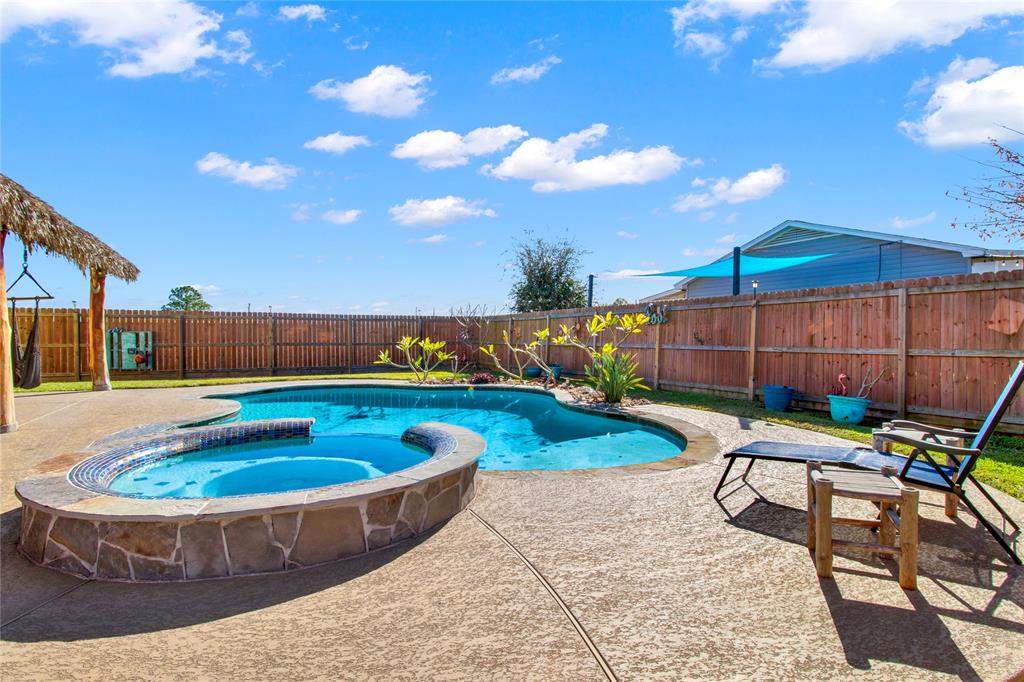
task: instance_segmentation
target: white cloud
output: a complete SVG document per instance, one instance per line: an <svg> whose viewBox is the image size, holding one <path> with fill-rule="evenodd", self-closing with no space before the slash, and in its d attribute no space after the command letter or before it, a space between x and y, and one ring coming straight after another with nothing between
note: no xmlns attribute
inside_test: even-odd
<svg viewBox="0 0 1024 682"><path fill-rule="evenodd" d="M730 233L722 236L715 240L718 244L734 244L737 240L738 235L735 233Z"/></svg>
<svg viewBox="0 0 1024 682"><path fill-rule="evenodd" d="M693 248L685 248L682 252L682 256L691 257L701 256L706 257L714 257L716 258L731 252L731 249L721 248L706 248L702 250L698 250Z"/></svg>
<svg viewBox="0 0 1024 682"><path fill-rule="evenodd" d="M988 27L997 18L1024 15L1024 4L1019 0L954 0L924 4L919 0L809 0L801 4L778 0L691 0L683 5L669 9L676 45L719 61L727 51L725 19L738 19L741 23L732 30L728 40L734 43L743 42L750 34L749 20L757 16L777 12L783 15L776 24L784 27L783 34L776 42L779 46L774 55L756 62L759 66L774 69L801 67L817 70L829 70L852 62L875 59L907 47L926 48L949 44L968 31Z"/></svg>
<svg viewBox="0 0 1024 682"><path fill-rule="evenodd" d="M225 39L236 46L232 49L219 50L219 55L225 62L243 64L247 63L253 55L251 51L251 41L247 34L242 30L230 30L225 35Z"/></svg>
<svg viewBox="0 0 1024 682"><path fill-rule="evenodd" d="M205 296L212 295L217 295L223 293L223 289L216 285L210 284L206 285L198 284L192 284L191 286Z"/></svg>
<svg viewBox="0 0 1024 682"><path fill-rule="evenodd" d="M641 184L662 179L677 172L687 159L677 156L668 146L646 147L639 151L616 150L607 155L601 155L578 161L575 156L582 148L594 146L607 135L607 124L596 124L586 129L562 137L553 142L537 137L526 140L496 166L487 165L480 170L484 173L502 179L514 178L533 181L532 190L542 192L582 190L621 184Z"/></svg>
<svg viewBox="0 0 1024 682"><path fill-rule="evenodd" d="M449 238L447 234L439 233L440 234L434 234L415 241L426 244L440 244L449 241Z"/></svg>
<svg viewBox="0 0 1024 682"><path fill-rule="evenodd" d="M218 152L211 152L196 162L196 169L202 174L208 174L228 178L233 182L267 190L277 190L285 188L298 174L299 169L293 166L283 164L273 158L266 158L263 165L254 165L249 162L236 161Z"/></svg>
<svg viewBox="0 0 1024 682"><path fill-rule="evenodd" d="M631 269L627 268L616 271L607 271L599 273L600 279L616 280L652 274L658 272L658 270L646 269Z"/></svg>
<svg viewBox="0 0 1024 682"><path fill-rule="evenodd" d="M319 5L313 4L304 4L300 5L286 5L279 7L278 14L280 18L287 20L305 19L309 22L318 21L322 21L326 19L325 8Z"/></svg>
<svg viewBox="0 0 1024 682"><path fill-rule="evenodd" d="M424 131L395 146L391 154L394 158L415 159L420 167L427 169L437 169L461 166L468 163L469 157L490 154L505 148L512 142L528 135L527 131L515 126L506 124L501 126L476 128L463 136L451 131L436 130Z"/></svg>
<svg viewBox="0 0 1024 682"><path fill-rule="evenodd" d="M616 233L619 238L631 240L637 239L640 235L639 234L623 230L621 230Z"/></svg>
<svg viewBox="0 0 1024 682"><path fill-rule="evenodd" d="M786 174L784 168L777 163L769 167L752 171L734 182L725 177L714 179L696 179L690 184L695 188L706 188L706 191L696 192L678 196L672 208L678 212L709 208L723 203L736 204L764 198L770 195L784 183Z"/></svg>
<svg viewBox="0 0 1024 682"><path fill-rule="evenodd" d="M292 220L299 222L303 222L310 219L310 212L314 205L307 203L300 203L296 204L291 204L287 206L293 210L290 216Z"/></svg>
<svg viewBox="0 0 1024 682"><path fill-rule="evenodd" d="M701 222L708 222L714 219L716 215L715 211L708 210L701 212L698 216L698 220Z"/></svg>
<svg viewBox="0 0 1024 682"><path fill-rule="evenodd" d="M1024 15L1024 4L1018 0L991 0L940 2L924 5L918 0L891 0L884 2L865 2L861 0L809 0L802 23L796 29L785 35L777 53L763 63L774 68L806 67L827 70L864 59L875 59L909 46L925 48L949 44L970 30L984 27L989 19L1014 15Z"/></svg>
<svg viewBox="0 0 1024 682"><path fill-rule="evenodd" d="M388 307L390 306L390 302L386 301L378 301L372 303L370 307L375 310L377 310Z"/></svg>
<svg viewBox="0 0 1024 682"><path fill-rule="evenodd" d="M471 248L479 248L484 246L488 243L484 240L479 240L472 242L470 245Z"/></svg>
<svg viewBox="0 0 1024 682"><path fill-rule="evenodd" d="M250 0L237 9L235 15L250 18L251 18L260 16L261 12L259 5L259 3L254 0Z"/></svg>
<svg viewBox="0 0 1024 682"><path fill-rule="evenodd" d="M4 2L0 40L5 40L19 30L28 27L39 29L58 23L68 24L75 35L75 44L96 46L104 49L104 58L114 61L107 70L108 75L129 78L141 78L159 74L176 74L196 70L199 60L219 59L226 62L244 63L251 55L248 51L248 37L241 31L231 31L226 38L237 45L244 36L245 49L222 50L210 34L219 30L223 16L197 4L181 0L169 0L165 2L130 2L126 3L57 1L37 2Z"/></svg>
<svg viewBox="0 0 1024 682"><path fill-rule="evenodd" d="M965 60L957 57L936 81L935 88L919 119L900 121L898 128L914 140L933 147L949 147L983 143L992 138L1003 140L1014 139L1021 136L1001 126L1024 131L1024 66L1014 66L997 69L996 63L984 58Z"/></svg>
<svg viewBox="0 0 1024 682"><path fill-rule="evenodd" d="M728 51L728 47L720 36L712 33L696 32L687 32L683 38L683 44L687 50L699 52L702 57L714 57L722 55Z"/></svg>
<svg viewBox="0 0 1024 682"><path fill-rule="evenodd" d="M322 151L340 155L360 146L371 146L371 142L366 136L356 136L344 135L339 131L314 138L304 143L303 148Z"/></svg>
<svg viewBox="0 0 1024 682"><path fill-rule="evenodd" d="M340 82L333 79L322 80L310 88L309 92L318 99L325 100L335 99L344 101L349 111L371 114L387 117L404 117L414 115L424 102L427 95L426 83L431 79L426 73L410 74L400 67L392 65L381 65L374 68L368 75L349 82Z"/></svg>
<svg viewBox="0 0 1024 682"><path fill-rule="evenodd" d="M350 224L356 222L363 213L363 211L358 209L339 210L338 209L325 211L321 216L323 220L339 225Z"/></svg>
<svg viewBox="0 0 1024 682"><path fill-rule="evenodd" d="M702 57L719 60L729 52L725 34L718 25L724 17L738 17L742 19L749 19L757 15L773 11L786 4L781 0L691 0L682 6L669 8L676 47L681 47L688 51L699 53ZM728 37L733 44L741 42L749 36L750 30L749 26L742 25L735 28ZM710 23L714 25L715 31L705 30Z"/></svg>
<svg viewBox="0 0 1024 682"><path fill-rule="evenodd" d="M345 38L343 42L346 49L350 51L361 51L366 50L369 46L369 42L365 39L360 39L356 34Z"/></svg>
<svg viewBox="0 0 1024 682"><path fill-rule="evenodd" d="M429 225L438 226L473 217L496 217L497 213L493 209L485 208L482 201L471 201L464 198L449 195L445 197L427 200L409 199L404 204L391 207L388 212L394 222L406 226Z"/></svg>
<svg viewBox="0 0 1024 682"><path fill-rule="evenodd" d="M904 229L922 225L933 221L937 215L936 211L932 211L927 214L922 216L906 218L898 216L891 218L888 222L888 227L895 229Z"/></svg>
<svg viewBox="0 0 1024 682"><path fill-rule="evenodd" d="M512 82L526 83L538 80L554 66L563 62L559 57L552 55L532 65L509 68L504 68L493 74L490 80L491 84L498 84Z"/></svg>

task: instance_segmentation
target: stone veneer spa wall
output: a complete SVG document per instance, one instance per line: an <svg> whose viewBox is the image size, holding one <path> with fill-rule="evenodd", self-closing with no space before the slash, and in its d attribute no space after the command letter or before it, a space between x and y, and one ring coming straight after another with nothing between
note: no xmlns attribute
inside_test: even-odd
<svg viewBox="0 0 1024 682"><path fill-rule="evenodd" d="M139 499L110 495L71 484L66 476L51 476L18 482L17 493L23 504L20 551L35 563L90 579L131 581L177 581L285 571L356 556L411 538L446 521L466 507L474 496L477 460L484 447L483 441L469 430L431 422L419 425L402 434L435 453L425 464L377 479L316 489L261 495L203 499Z"/></svg>

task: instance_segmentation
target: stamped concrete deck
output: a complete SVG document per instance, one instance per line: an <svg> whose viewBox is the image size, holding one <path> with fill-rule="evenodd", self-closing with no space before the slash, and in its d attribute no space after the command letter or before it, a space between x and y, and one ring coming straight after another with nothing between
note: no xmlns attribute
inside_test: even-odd
<svg viewBox="0 0 1024 682"><path fill-rule="evenodd" d="M19 511L12 484L21 477L65 469L87 455L80 450L99 437L141 424L189 419L209 413L212 405L196 396L245 390L235 387L21 395L16 400L21 431L0 437L2 536L0 603L0 678L13 680L334 679L556 680L653 679L1006 679L1024 667L1024 571L1010 564L966 512L956 522L942 517L941 496L924 495L919 592L903 592L896 583L894 565L857 555L837 556L834 581L819 581L805 547L801 467L769 464L755 470L752 482L770 504L745 488L727 498L724 511L710 498L720 463L623 475L532 473L480 476L480 492L468 511L426 537L360 558L282 575L163 585L130 585L80 580L29 564L15 550ZM734 417L667 406L649 408L711 430L726 449L760 438L839 444L828 436ZM1024 504L1010 499L1007 506L1018 519L1024 517Z"/></svg>

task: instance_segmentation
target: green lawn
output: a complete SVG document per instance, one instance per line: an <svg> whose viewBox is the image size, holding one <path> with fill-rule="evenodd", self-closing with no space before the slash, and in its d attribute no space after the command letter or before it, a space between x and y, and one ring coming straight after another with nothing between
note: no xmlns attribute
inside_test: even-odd
<svg viewBox="0 0 1024 682"><path fill-rule="evenodd" d="M635 396L650 399L655 402L712 411L806 429L864 443L870 443L870 431L878 422L853 426L836 424L824 413L806 412L777 413L768 411L759 403L690 392L660 391L636 391ZM986 447L984 456L979 460L975 473L978 479L1019 499L1024 499L1024 437L997 435L992 438ZM373 379L410 380L414 376L408 372L380 372L376 373L196 379L125 380L112 381L115 389L132 389L206 386L283 381L311 381L329 379ZM85 391L92 387L88 381L76 382L46 382L28 392L59 391ZM434 375L441 378L451 377L451 373L438 372Z"/></svg>
<svg viewBox="0 0 1024 682"><path fill-rule="evenodd" d="M712 411L810 430L864 443L871 444L871 428L877 428L881 422L866 423L854 426L842 425L832 421L826 414L814 412L793 412L781 413L768 411L760 403L690 392L660 391L636 391L634 395L660 403L678 405L691 408ZM1005 435L996 435L990 439L974 472L977 479L1024 501L1024 437ZM900 447L898 451L909 454L909 448Z"/></svg>
<svg viewBox="0 0 1024 682"><path fill-rule="evenodd" d="M281 376L234 377L198 379L159 379L113 380L111 383L114 389L136 389L193 387L288 381L310 381L332 379L353 379L357 380L374 379L399 380L406 381L415 379L411 372L371 372L367 373ZM61 391L91 391L91 381L67 381L65 382L44 382L34 389L15 388L16 393L27 393ZM430 376L440 379L451 378L452 372L435 372Z"/></svg>

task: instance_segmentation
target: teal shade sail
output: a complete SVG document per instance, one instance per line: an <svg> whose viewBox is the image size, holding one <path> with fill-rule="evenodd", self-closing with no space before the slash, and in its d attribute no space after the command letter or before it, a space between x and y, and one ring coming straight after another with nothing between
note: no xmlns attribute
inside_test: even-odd
<svg viewBox="0 0 1024 682"><path fill-rule="evenodd" d="M789 257L758 257L740 254L740 276L761 274L792 267L829 257L835 254L830 253L807 256ZM676 277L733 277L733 261L731 257L720 261L699 267L644 275L651 277L671 276Z"/></svg>

